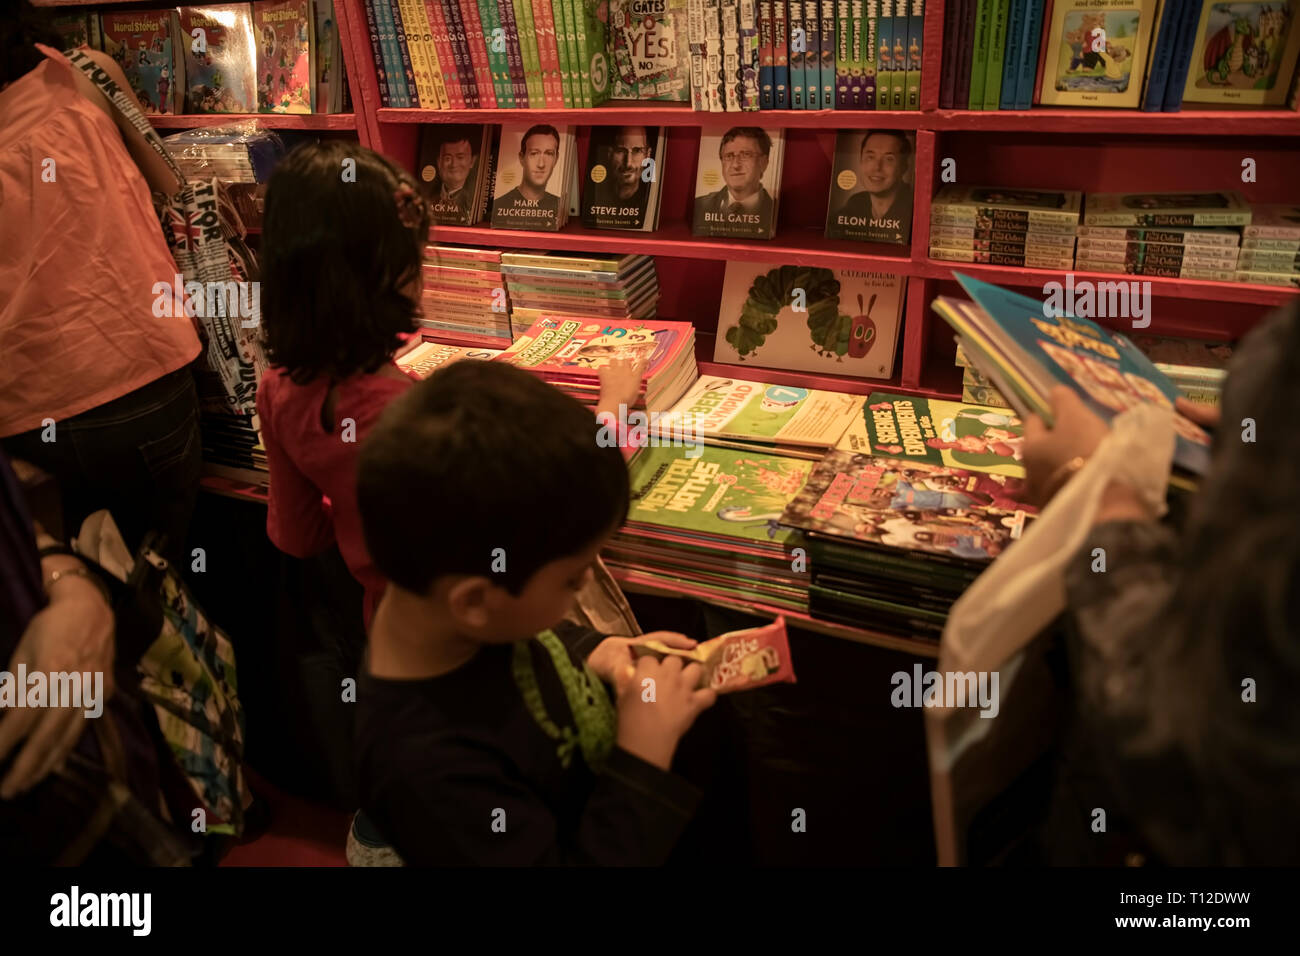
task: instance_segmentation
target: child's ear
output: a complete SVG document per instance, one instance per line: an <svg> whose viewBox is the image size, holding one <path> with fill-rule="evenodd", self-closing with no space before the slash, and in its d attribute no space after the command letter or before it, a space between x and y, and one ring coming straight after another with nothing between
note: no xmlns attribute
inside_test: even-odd
<svg viewBox="0 0 1300 956"><path fill-rule="evenodd" d="M452 618L461 629L476 631L486 629L492 617L496 584L485 576L463 577L452 584L447 594L447 607Z"/></svg>

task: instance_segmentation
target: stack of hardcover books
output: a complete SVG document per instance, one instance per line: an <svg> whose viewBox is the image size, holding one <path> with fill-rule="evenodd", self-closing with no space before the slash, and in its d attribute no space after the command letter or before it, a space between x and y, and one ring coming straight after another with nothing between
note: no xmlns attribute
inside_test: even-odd
<svg viewBox="0 0 1300 956"><path fill-rule="evenodd" d="M1227 365L1233 353L1233 347L1230 343L1203 341L1156 336L1134 336L1133 341L1162 373L1170 379L1184 397L1192 401L1208 405L1218 405L1227 372Z"/></svg>
<svg viewBox="0 0 1300 956"><path fill-rule="evenodd" d="M525 328L549 314L614 319L650 319L655 317L659 295L656 266L653 257L642 255L615 256L595 254L589 256L520 251L501 254L501 270L507 282L514 323L519 328Z"/></svg>
<svg viewBox="0 0 1300 956"><path fill-rule="evenodd" d="M426 245L423 269L422 318L420 323L425 332L455 344L477 348L504 349L512 342L512 326L510 304L501 266L502 253L498 250L435 244Z"/></svg>
<svg viewBox="0 0 1300 956"><path fill-rule="evenodd" d="M1236 281L1241 228L1251 224L1251 207L1234 191L1194 193L1088 194L1082 224L1078 230L1077 269L1092 271L1222 281Z"/></svg>
<svg viewBox="0 0 1300 956"><path fill-rule="evenodd" d="M947 185L934 197L931 214L930 257L941 260L1051 269L1069 269L1073 264L1075 231L1079 224L1082 196L1081 192L1065 190L1051 191L996 187L967 187Z"/></svg>
<svg viewBox="0 0 1300 956"><path fill-rule="evenodd" d="M243 122L217 127L201 127L176 133L163 138L164 146L188 181L197 182L215 178L223 181L245 227L260 228L264 209L266 186L274 167L285 154L285 147L278 133L260 128L255 122Z"/></svg>
<svg viewBox="0 0 1300 956"><path fill-rule="evenodd" d="M1252 209L1252 222L1243 230L1244 236L1237 266L1237 281L1264 284L1288 285L1300 287L1300 205L1255 205Z"/></svg>

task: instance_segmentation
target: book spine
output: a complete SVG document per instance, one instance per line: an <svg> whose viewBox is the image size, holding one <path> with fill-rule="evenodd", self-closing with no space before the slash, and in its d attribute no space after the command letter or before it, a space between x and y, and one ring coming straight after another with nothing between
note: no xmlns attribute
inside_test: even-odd
<svg viewBox="0 0 1300 956"><path fill-rule="evenodd" d="M955 44L953 54L953 109L964 110L968 108L970 77L970 62L972 50L972 36L974 28L974 0L954 0L958 18L955 33Z"/></svg>
<svg viewBox="0 0 1300 956"><path fill-rule="evenodd" d="M401 67L400 56L395 53L395 35L387 0L375 0L374 6L378 27L384 67L390 90L390 105L397 108L407 107L408 103Z"/></svg>
<svg viewBox="0 0 1300 956"><path fill-rule="evenodd" d="M906 87L908 16L907 0L895 0L891 58L892 75L891 80L891 109L901 111L905 107Z"/></svg>
<svg viewBox="0 0 1300 956"><path fill-rule="evenodd" d="M821 24L818 0L804 0L804 13L805 45L804 63L805 109L821 109L820 58L821 36Z"/></svg>
<svg viewBox="0 0 1300 956"><path fill-rule="evenodd" d="M1000 85L1000 92L998 102L994 108L1004 110L1014 109L1018 78L1024 55L1024 49L1022 44L1028 0L1010 0L1006 29L1006 40L1004 46L1004 61Z"/></svg>
<svg viewBox="0 0 1300 956"><path fill-rule="evenodd" d="M526 87L530 104L535 107L547 106L544 88L537 29L534 21L531 0L514 0L515 21L519 29Z"/></svg>
<svg viewBox="0 0 1300 956"><path fill-rule="evenodd" d="M953 0L948 0L945 4L945 17L943 39L943 61L941 65L941 77L939 101L939 109L953 109L954 100L956 73L958 54L956 47L961 13L961 5Z"/></svg>
<svg viewBox="0 0 1300 956"><path fill-rule="evenodd" d="M739 66L738 1L734 0L721 0L720 13L723 96L725 110L729 112L740 110L740 104L735 85L735 76Z"/></svg>
<svg viewBox="0 0 1300 956"><path fill-rule="evenodd" d="M908 110L919 110L924 26L924 0L908 0L911 6L909 15L907 56L908 66L906 75L907 83L904 108Z"/></svg>
<svg viewBox="0 0 1300 956"><path fill-rule="evenodd" d="M513 108L515 104L509 77L509 66L505 49L505 39L501 26L495 0L476 0L485 41L485 48L489 63L495 95L500 108Z"/></svg>
<svg viewBox="0 0 1300 956"><path fill-rule="evenodd" d="M598 49L604 50L603 38L597 36L593 29L593 17L589 16L591 0L570 0L575 18L575 40L579 59L578 72L582 88L583 107L591 108L597 105L591 70L594 52Z"/></svg>
<svg viewBox="0 0 1300 956"><path fill-rule="evenodd" d="M446 22L439 0L418 0L423 4L425 16L441 69L441 73L450 109L466 109L467 101L459 56L455 46L455 41Z"/></svg>
<svg viewBox="0 0 1300 956"><path fill-rule="evenodd" d="M398 5L403 24L415 78L417 93L423 108L440 109L444 107L432 80L433 66L429 60L429 51L426 46L421 24L415 8L417 0L398 0Z"/></svg>
<svg viewBox="0 0 1300 956"><path fill-rule="evenodd" d="M806 92L804 84L804 52L806 44L806 36L804 28L803 0L787 0L788 58L790 98L790 109L799 110L803 109Z"/></svg>
<svg viewBox="0 0 1300 956"><path fill-rule="evenodd" d="M561 0L565 5L565 13L568 33L566 38L569 46L570 69L572 70L571 82L575 107L586 108L591 105L588 100L586 85L582 79L583 61L582 51L578 43L580 7L582 0Z"/></svg>
<svg viewBox="0 0 1300 956"><path fill-rule="evenodd" d="M445 8L464 35L466 48L473 68L474 84L479 101L484 108L497 108L497 101L483 27L475 0L443 0Z"/></svg>
<svg viewBox="0 0 1300 956"><path fill-rule="evenodd" d="M452 97L447 85L448 71L452 71L453 83L454 87L454 62L448 49L445 62L430 20L425 0L411 0L412 12L420 32L420 42L423 49L433 93L440 104L441 109L452 109Z"/></svg>
<svg viewBox="0 0 1300 956"><path fill-rule="evenodd" d="M876 40L874 50L874 59L876 75L875 110L891 110L893 100L893 66L892 62L895 0L881 0L879 15L876 28Z"/></svg>
<svg viewBox="0 0 1300 956"><path fill-rule="evenodd" d="M789 40L787 0L774 0L773 8L774 14L774 78L776 109L791 109Z"/></svg>
<svg viewBox="0 0 1300 956"><path fill-rule="evenodd" d="M566 108L573 108L579 105L577 88L574 79L571 47L569 41L569 29L567 3L563 0L549 0L555 21L557 55L559 60L560 70L561 91Z"/></svg>
<svg viewBox="0 0 1300 956"><path fill-rule="evenodd" d="M755 111L761 107L758 81L759 59L759 21L757 0L740 0L739 6L740 18L741 77L740 90L742 110Z"/></svg>
<svg viewBox="0 0 1300 956"><path fill-rule="evenodd" d="M1248 252L1271 251L1293 253L1300 252L1300 240L1281 238L1268 238L1253 236L1248 236L1241 241L1241 249L1243 253Z"/></svg>
<svg viewBox="0 0 1300 956"><path fill-rule="evenodd" d="M1145 112L1161 112L1165 90L1167 85L1171 34L1168 28L1170 20L1179 4L1179 0L1160 0L1156 25L1150 40L1150 54L1140 102L1140 109Z"/></svg>
<svg viewBox="0 0 1300 956"><path fill-rule="evenodd" d="M1178 34L1172 52L1169 75L1161 111L1170 112L1180 111L1191 60L1195 53L1194 43L1202 9L1202 5L1194 0L1190 0L1182 6L1180 21L1175 21L1178 25Z"/></svg>
<svg viewBox="0 0 1300 956"><path fill-rule="evenodd" d="M416 81L414 65L408 44L406 26L401 16L398 0L389 0L389 5L395 28L397 47L400 55L401 65L406 86L409 105L415 107L425 108L425 102L419 98L419 89ZM436 101L426 108L438 109Z"/></svg>
<svg viewBox="0 0 1300 956"><path fill-rule="evenodd" d="M1034 83L1032 90L1032 105L1039 105L1041 100L1047 48L1050 41L1051 28L1053 17L1054 0L1046 0L1042 16L1038 52Z"/></svg>
<svg viewBox="0 0 1300 956"><path fill-rule="evenodd" d="M775 99L773 81L773 0L759 0L760 32L760 63L759 67L760 105L762 109L775 109Z"/></svg>
<svg viewBox="0 0 1300 956"><path fill-rule="evenodd" d="M876 94L879 79L874 70L876 28L878 23L880 0L862 0L850 0L850 21L851 39L853 46L851 60L850 89L854 110L871 110L875 108Z"/></svg>
<svg viewBox="0 0 1300 956"><path fill-rule="evenodd" d="M532 0L532 14L534 25L537 29L539 58L543 76L543 90L546 106L552 108L563 108L565 104L560 74L560 66L554 18L550 0Z"/></svg>
<svg viewBox="0 0 1300 956"><path fill-rule="evenodd" d="M364 6L371 47L372 55L376 69L377 83L382 107L389 107L393 105L390 97L386 64L381 45L379 22L377 18L375 6L377 0L365 0Z"/></svg>
<svg viewBox="0 0 1300 956"><path fill-rule="evenodd" d="M989 37L992 8L995 0L977 0L975 30L972 51L970 78L970 91L967 105L970 110L979 110L983 108L984 90L987 72L990 42Z"/></svg>
<svg viewBox="0 0 1300 956"><path fill-rule="evenodd" d="M1009 0L991 0L992 4L989 16L989 51L986 70L982 108L991 111L999 108L1004 62Z"/></svg>
<svg viewBox="0 0 1300 956"><path fill-rule="evenodd" d="M850 29L849 0L835 0L836 20L835 45L835 108L843 110L852 108L850 89L850 68L852 45L850 41Z"/></svg>
<svg viewBox="0 0 1300 956"><path fill-rule="evenodd" d="M1027 4L1022 33L1019 71L1017 76L1014 106L1015 110L1026 110L1030 108L1034 100L1037 59L1035 53L1039 49L1044 20L1043 19L1045 0L1027 0Z"/></svg>
<svg viewBox="0 0 1300 956"><path fill-rule="evenodd" d="M690 61L691 100L693 111L708 111L704 80L706 53L703 0L688 0L688 30ZM765 0L770 4L771 0Z"/></svg>
<svg viewBox="0 0 1300 956"><path fill-rule="evenodd" d="M504 32L506 64L515 108L527 108L529 104L528 92L525 80L518 27L515 21L513 0L496 0L496 7L501 28Z"/></svg>
<svg viewBox="0 0 1300 956"><path fill-rule="evenodd" d="M820 0L819 9L821 21L820 30L820 59L819 70L821 86L821 95L820 100L822 109L836 109L836 0Z"/></svg>

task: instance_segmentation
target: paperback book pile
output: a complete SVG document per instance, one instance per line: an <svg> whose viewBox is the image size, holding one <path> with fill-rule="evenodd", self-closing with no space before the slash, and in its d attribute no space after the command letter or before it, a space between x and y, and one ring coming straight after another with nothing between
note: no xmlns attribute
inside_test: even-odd
<svg viewBox="0 0 1300 956"><path fill-rule="evenodd" d="M520 251L501 254L501 269L507 283L513 318L517 327L525 328L547 315L562 315L616 319L650 319L655 318L659 293L655 260L647 255L610 256L595 254L589 256Z"/></svg>
<svg viewBox="0 0 1300 956"><path fill-rule="evenodd" d="M415 378L424 379L440 368L464 359L490 361L500 354L502 350L490 349L477 349L448 345L426 340L395 360L400 369Z"/></svg>
<svg viewBox="0 0 1300 956"><path fill-rule="evenodd" d="M1133 108L1149 111L1179 111L1183 102L1236 106L1283 105L1295 70L1300 34L1293 7L1269 2L1226 3L1221 0L1141 0L1107 5L1091 0L955 0L946 6L943 45L945 63L940 86L940 109L1027 110L1031 104Z"/></svg>
<svg viewBox="0 0 1300 956"><path fill-rule="evenodd" d="M1289 285L1300 287L1300 205L1255 205L1252 209L1252 221L1243 231L1244 236L1237 266L1237 281L1264 284Z"/></svg>
<svg viewBox="0 0 1300 956"><path fill-rule="evenodd" d="M1023 479L1000 473L957 468L916 460L903 461L857 453L841 448L829 452L814 468L807 482L781 516L780 524L803 532L794 542L806 548L811 576L808 610L816 617L889 633L939 637L952 604L987 564L1020 536L1035 510L1021 503L1024 494Z"/></svg>
<svg viewBox="0 0 1300 956"><path fill-rule="evenodd" d="M274 167L287 152L283 141L276 132L260 128L255 120L216 127L199 127L163 137L164 146L187 180L194 182L216 178L223 181L245 227L258 228L262 223L266 186Z"/></svg>
<svg viewBox="0 0 1300 956"><path fill-rule="evenodd" d="M945 185L934 198L931 214L930 257L942 260L1052 269L1068 269L1073 265L1075 236L1081 211L1082 193L1075 191L1046 191L1012 188Z"/></svg>
<svg viewBox="0 0 1300 956"><path fill-rule="evenodd" d="M491 195L496 154L496 127L481 125L455 124L423 126L418 163L418 175L435 224L458 225L472 225L481 221L487 213Z"/></svg>
<svg viewBox="0 0 1300 956"><path fill-rule="evenodd" d="M570 211L570 198L578 195L577 153L573 129L569 127L557 128L545 123L526 126L522 124L506 124L501 127L495 174L491 219L491 227L533 231L558 231L566 224Z"/></svg>
<svg viewBox="0 0 1300 956"><path fill-rule="evenodd" d="M466 346L501 349L508 347L512 340L512 320L510 304L501 265L502 253L498 250L454 246L431 243L425 247L421 328L439 338Z"/></svg>
<svg viewBox="0 0 1300 956"><path fill-rule="evenodd" d="M1089 408L1106 420L1135 405L1151 403L1172 407L1179 393L1177 388L1130 339L1088 320L1067 315L1045 317L1042 302L957 273L956 278L974 302L939 296L931 305L955 330L964 353L993 382L1022 418L1036 413L1051 427L1053 414L1048 396L1052 388L1062 384L1074 390ZM1173 414L1175 440L1173 485L1184 488L1195 487L1194 477L1204 474L1209 464L1209 435L1197 425L1177 412Z"/></svg>
<svg viewBox="0 0 1300 956"><path fill-rule="evenodd" d="M627 520L602 555L617 576L698 598L750 602L774 611L807 611L806 572L793 570L799 564L787 551L792 534L776 521L803 485L814 465L809 461L739 450L659 446L642 449L631 465L631 503Z"/></svg>
<svg viewBox="0 0 1300 956"><path fill-rule="evenodd" d="M653 432L663 437L686 433L707 445L817 460L842 437L849 425L860 418L861 396L714 376L701 376L694 386L671 410L657 420Z"/></svg>
<svg viewBox="0 0 1300 956"><path fill-rule="evenodd" d="M533 372L581 402L594 408L599 398L599 369L616 359L644 360L641 386L634 407L662 412L676 403L698 377L694 351L694 328L689 322L590 319L584 317L550 316L540 319L517 337L514 343L497 358Z"/></svg>
<svg viewBox="0 0 1300 956"><path fill-rule="evenodd" d="M1213 342L1156 336L1134 336L1133 341L1162 373L1176 386L1184 397L1201 404L1218 405L1233 347L1225 342Z"/></svg>
<svg viewBox="0 0 1300 956"><path fill-rule="evenodd" d="M1079 229L1077 265L1080 270L1226 281L1236 281L1241 227L1250 225L1253 211L1235 191L1195 193L1090 194L1086 197L1083 224Z"/></svg>
<svg viewBox="0 0 1300 956"><path fill-rule="evenodd" d="M1005 409L1011 408L1010 404L1001 394L991 380L974 367L959 345L956 352L955 365L962 368L962 401Z"/></svg>

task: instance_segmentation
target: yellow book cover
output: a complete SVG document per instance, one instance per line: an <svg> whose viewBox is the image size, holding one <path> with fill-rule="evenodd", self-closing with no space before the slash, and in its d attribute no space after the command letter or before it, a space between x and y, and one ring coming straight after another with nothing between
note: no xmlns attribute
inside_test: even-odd
<svg viewBox="0 0 1300 956"><path fill-rule="evenodd" d="M1065 0L1054 5L1044 66L1041 104L1048 105L1137 108L1140 103L1158 0Z"/></svg>
<svg viewBox="0 0 1300 956"><path fill-rule="evenodd" d="M1183 97L1184 102L1283 106L1300 47L1300 28L1296 24L1299 3L1295 0L1269 0L1265 2L1216 2L1205 0L1202 5Z"/></svg>

